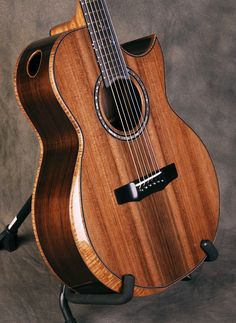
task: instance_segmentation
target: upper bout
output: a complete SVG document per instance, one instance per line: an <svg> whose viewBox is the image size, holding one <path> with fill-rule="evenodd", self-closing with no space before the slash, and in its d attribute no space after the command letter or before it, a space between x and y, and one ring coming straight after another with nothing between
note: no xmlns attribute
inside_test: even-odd
<svg viewBox="0 0 236 323"><path fill-rule="evenodd" d="M152 76L156 81L156 87L159 87L161 92L165 95L165 70L163 53L159 42L157 38L156 34L152 34L152 35L129 42L121 45L127 65L129 68L139 75L144 83L147 84L149 83L149 77Z"/></svg>

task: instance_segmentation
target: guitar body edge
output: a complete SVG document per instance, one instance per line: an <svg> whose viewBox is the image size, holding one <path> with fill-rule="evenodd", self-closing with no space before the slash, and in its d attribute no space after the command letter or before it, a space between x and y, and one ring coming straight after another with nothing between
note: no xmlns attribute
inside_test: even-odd
<svg viewBox="0 0 236 323"><path fill-rule="evenodd" d="M118 292L122 284L121 274L117 275L114 270L110 269L103 261L107 255L105 250L101 258L94 242L99 238L94 235L90 213L95 212L99 209L94 196L89 193L84 185L86 180L91 191L90 179L86 165L89 157L85 146L90 144L87 139L84 119L81 124L78 109L85 108L83 104L77 108L71 104L70 97L73 91L63 92L63 75L60 69L61 59L67 49L63 44L64 40L69 39L68 43L74 55L78 50L73 48L75 41L81 41L81 46L87 44L85 50L85 57L92 60L86 83L94 84L94 80L100 75L89 41L87 30L83 29L49 38L40 42L34 43L25 50L19 60L15 76L15 84L18 101L33 125L39 139L41 150L40 163L34 188L32 205L33 225L36 238L40 251L46 263L59 279L72 288L90 283L97 279L108 288ZM157 77L158 83L159 97L155 98L159 104L164 102L165 110L170 110L165 94L164 71L163 57L159 46L156 42L155 37L151 37L149 45L146 41L143 45L146 52L152 51L157 53L154 64L160 64ZM140 61L143 65L148 57L140 48L133 43L131 47L125 45L125 50L134 50L132 55L124 52L125 58L129 66L138 73L142 74L138 67ZM31 55L37 50L41 50L42 56L40 63L40 68L35 77L29 77L27 69L27 63ZM170 285L163 280L162 287L143 287L138 284L135 288L135 296L141 296L160 293ZM215 211L219 206L219 196L216 197L216 202L212 211L210 222L215 225L218 220L218 215ZM199 255L194 267L184 264L189 270L184 274L190 274L205 258L203 252ZM162 196L170 206L169 197L177 198L176 187L168 188L168 194ZM163 118L169 118L177 123L182 122L173 112L163 113ZM210 186L211 194L217 195L218 189L216 177ZM65 69L65 77L74 75L67 63ZM188 140L192 139L192 130L184 130ZM163 152L162 161L164 165L168 160L167 152ZM145 80L145 75L142 75L146 84L148 91L152 92L153 84L149 86ZM207 237L213 239L216 231L216 226ZM207 160L210 174L216 174ZM72 68L79 64L73 57ZM137 211L134 206L131 212L134 218ZM82 79L85 68L79 68ZM113 141L105 136L99 138L103 140ZM80 48L78 52L78 59L83 60L79 52ZM172 224L183 228L182 224ZM115 153L117 148L114 144L113 148ZM207 159L207 153L201 152ZM98 233L101 226L95 221L98 225ZM122 274L133 274L126 271ZM83 62L87 67L89 63ZM94 210L91 208L94 202ZM199 234L193 230L193 234ZM188 248L187 253L192 252ZM99 134L101 129L97 128ZM182 278L178 275L178 280ZM87 85L83 87L87 89Z"/></svg>
<svg viewBox="0 0 236 323"><path fill-rule="evenodd" d="M41 254L46 264L52 273L61 281L70 287L75 287L94 282L95 278L84 263L76 247L73 237L70 221L70 197L73 178L73 174L79 153L80 146L79 141L79 136L66 114L58 102L53 92L50 81L49 70L49 66L51 51L57 40L61 36L53 36L31 44L22 53L17 62L14 75L14 85L17 101L22 111L26 116L32 127L39 141L40 147L40 157L33 190L32 199L32 219L34 232L37 244ZM40 69L36 77L29 77L27 69L28 61L32 54L39 50L42 52L42 58L40 64ZM72 157L67 160L62 160L67 154ZM65 176L69 176L68 181L64 183ZM70 170L69 175L67 170Z"/></svg>

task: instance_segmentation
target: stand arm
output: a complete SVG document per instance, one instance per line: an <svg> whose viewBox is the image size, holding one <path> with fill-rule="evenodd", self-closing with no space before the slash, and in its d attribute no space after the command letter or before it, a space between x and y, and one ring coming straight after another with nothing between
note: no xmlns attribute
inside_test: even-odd
<svg viewBox="0 0 236 323"><path fill-rule="evenodd" d="M60 293L59 302L60 308L65 320L65 323L76 323L76 321L72 314L72 313L69 306L68 301L66 298L65 293L66 286L62 284Z"/></svg>
<svg viewBox="0 0 236 323"><path fill-rule="evenodd" d="M215 261L218 258L219 254L217 250L212 241L208 240L202 240L201 243L201 247L206 254L207 256L205 260L207 262Z"/></svg>
<svg viewBox="0 0 236 323"><path fill-rule="evenodd" d="M29 198L23 206L17 215L13 220L7 227L10 232L17 232L17 231L22 224L30 213L31 212L32 196L29 197Z"/></svg>
<svg viewBox="0 0 236 323"><path fill-rule="evenodd" d="M68 288L66 286L64 291L66 298L69 302L76 304L81 304L102 305L119 305L127 303L132 299L134 291L135 278L131 275L126 275L123 279L123 285L120 293L112 294L81 294L70 292L72 291Z"/></svg>

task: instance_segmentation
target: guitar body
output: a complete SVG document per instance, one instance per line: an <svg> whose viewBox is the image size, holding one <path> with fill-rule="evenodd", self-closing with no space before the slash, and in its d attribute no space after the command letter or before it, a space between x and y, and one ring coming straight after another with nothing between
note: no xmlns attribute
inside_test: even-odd
<svg viewBox="0 0 236 323"><path fill-rule="evenodd" d="M174 163L179 176L162 190L148 196L140 201L118 204L114 191L137 178L127 142L116 138L107 131L98 116L95 103L99 102L101 107L109 105L102 82L99 83L100 73L87 28L81 28L31 44L22 54L17 65L15 77L16 92L20 104L28 116L38 136L41 146L41 158L34 190L32 207L34 231L39 248L47 264L60 280L74 289L98 280L107 288L118 292L121 288L122 276L126 274L135 275L135 296L142 296L161 292L196 269L204 260L206 256L200 246L201 240L214 240L218 224L219 198L218 184L214 168L208 153L198 136L171 109L165 93L164 65L162 52L156 37L152 36L124 45L122 50L127 65L133 76L144 111L146 98L142 89L144 86L149 102L148 121L146 127L161 168ZM135 140L141 142L142 135ZM32 57L37 58L32 62Z"/></svg>

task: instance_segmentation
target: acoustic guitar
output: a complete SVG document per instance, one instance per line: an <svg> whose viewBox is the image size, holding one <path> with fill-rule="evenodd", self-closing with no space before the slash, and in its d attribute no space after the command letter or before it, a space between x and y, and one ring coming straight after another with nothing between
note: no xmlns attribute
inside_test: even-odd
<svg viewBox="0 0 236 323"><path fill-rule="evenodd" d="M197 135L170 107L166 94L163 56L156 34L120 45L105 0L81 0L78 4L77 15L69 22L53 28L50 37L30 44L23 52L18 61L15 73L15 89L20 106L27 115L38 137L41 149L41 157L34 187L32 209L34 231L39 249L46 263L53 273L64 283L75 290L97 280L108 289L117 292L121 289L123 276L129 274L135 277L135 297L159 293L191 273L203 262L206 256L201 247L201 240L214 240L218 224L219 202L219 191L215 170L207 150Z"/></svg>

